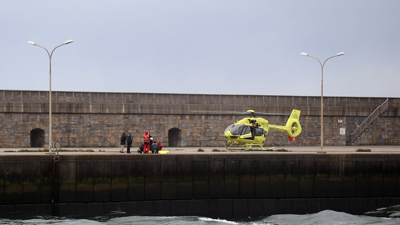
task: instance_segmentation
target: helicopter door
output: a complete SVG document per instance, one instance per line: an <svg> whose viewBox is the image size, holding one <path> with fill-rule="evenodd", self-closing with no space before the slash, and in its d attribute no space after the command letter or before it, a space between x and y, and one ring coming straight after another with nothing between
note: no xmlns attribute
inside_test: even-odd
<svg viewBox="0 0 400 225"><path fill-rule="evenodd" d="M264 129L260 128L255 128L255 136L260 136L264 135L265 131L264 133Z"/></svg>

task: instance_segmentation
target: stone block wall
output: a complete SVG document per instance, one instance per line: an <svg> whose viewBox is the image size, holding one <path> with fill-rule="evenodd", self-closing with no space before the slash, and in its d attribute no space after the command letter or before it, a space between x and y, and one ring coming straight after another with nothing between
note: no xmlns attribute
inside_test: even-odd
<svg viewBox="0 0 400 225"><path fill-rule="evenodd" d="M155 138L161 140L167 147L169 142L168 131L174 127L180 130L180 139L179 146L223 146L225 139L223 135L225 127L246 116L227 113L229 111L244 112L250 109L260 112L281 113L289 115L293 108L301 110L300 122L303 128L303 132L296 142L289 142L287 137L282 133L270 131L265 146L302 145L320 145L320 97L286 96L227 95L166 94L144 93L103 93L81 92L52 92L52 102L53 140L59 147L109 147L118 146L121 133L126 130L134 135L133 148L140 145L144 131L148 130ZM0 147L17 147L26 148L31 146L30 133L33 129L38 128L45 131L45 141L48 145L49 104L48 99L49 92L43 91L5 91L0 91ZM384 102L387 98L328 97L324 97L324 145L345 145L349 136L375 108ZM398 99L390 99L389 109L358 139L356 144L399 144L400 122L398 115ZM268 116L269 124L284 125L289 116ZM346 130L344 135L340 133L341 128Z"/></svg>
<svg viewBox="0 0 400 225"><path fill-rule="evenodd" d="M115 114L111 115L105 114L53 114L53 140L60 147L114 147L119 145L119 138L123 130L131 132L134 138L133 143L134 150L141 144L143 134L147 129L155 138L163 142L164 146L168 146L168 131L173 128L181 129L181 141L180 146L223 146L225 138L222 133L228 125L241 118L241 116L187 115L131 115ZM0 123L4 125L0 133L0 147L17 147L26 148L30 147L30 131L35 128L45 129L45 140L48 141L48 114L36 114L10 113L8 114L0 114ZM320 145L320 118L313 116L303 116L300 120L304 131L295 142L290 142L285 134L278 132L270 131L264 146L287 146L292 145L307 146ZM393 144L400 144L400 129L400 122L397 118L389 117L381 117L358 139L358 144L378 144L382 145ZM340 128L346 128L346 133L358 123L362 122L362 118L325 117L324 122L324 135L325 145L346 145L346 139L348 135L340 135ZM287 117L271 116L269 120L270 124L285 124ZM340 119L344 120L341 124L336 121Z"/></svg>

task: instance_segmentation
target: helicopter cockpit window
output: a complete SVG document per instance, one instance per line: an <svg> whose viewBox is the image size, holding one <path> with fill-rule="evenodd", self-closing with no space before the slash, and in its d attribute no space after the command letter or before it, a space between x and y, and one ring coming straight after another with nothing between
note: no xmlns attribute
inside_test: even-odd
<svg viewBox="0 0 400 225"><path fill-rule="evenodd" d="M247 134L251 132L251 130L250 126L244 126L241 132L241 134Z"/></svg>
<svg viewBox="0 0 400 225"><path fill-rule="evenodd" d="M232 135L239 135L246 134L251 132L250 126L248 126L243 124L239 124L241 125L236 125L231 128L231 131L230 131Z"/></svg>
<svg viewBox="0 0 400 225"><path fill-rule="evenodd" d="M229 125L225 130L224 133L225 133L229 130L234 126L236 125L234 124Z"/></svg>
<svg viewBox="0 0 400 225"><path fill-rule="evenodd" d="M231 130L231 134L236 135L240 135L240 132L242 128L244 125L235 125L233 126L232 126Z"/></svg>

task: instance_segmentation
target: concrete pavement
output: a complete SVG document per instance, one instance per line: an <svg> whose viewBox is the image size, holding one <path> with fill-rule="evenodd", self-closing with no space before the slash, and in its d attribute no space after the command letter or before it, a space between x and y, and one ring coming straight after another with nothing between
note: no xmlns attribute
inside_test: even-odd
<svg viewBox="0 0 400 225"><path fill-rule="evenodd" d="M217 147L164 147L163 150L168 150L172 154L176 155L189 154L300 154L321 154L321 150L320 146L277 146L272 150L262 150L259 148L254 148L251 150L240 150L240 148L236 148L229 150L222 146ZM392 154L400 154L400 146L324 146L323 151L327 154L369 154L373 153ZM123 154L119 152L120 148L118 147L84 147L78 148L61 148L60 155L78 155L87 154L91 155L96 154ZM31 155L45 154L48 152L39 152L37 148L0 148L0 155ZM138 155L136 146L131 149L131 155ZM372 152L357 152L358 149L370 149ZM126 155L126 147L124 150ZM263 147L266 149L270 147Z"/></svg>

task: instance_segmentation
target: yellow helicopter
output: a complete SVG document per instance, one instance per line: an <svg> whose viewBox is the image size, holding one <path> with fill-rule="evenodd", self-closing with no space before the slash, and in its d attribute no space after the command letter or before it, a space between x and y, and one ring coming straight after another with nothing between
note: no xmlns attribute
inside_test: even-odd
<svg viewBox="0 0 400 225"><path fill-rule="evenodd" d="M248 110L247 112L252 116L246 117L227 127L224 132L224 136L226 137L226 142L225 147L229 150L234 145L241 145L241 149L247 148L248 150L252 149L252 146L260 146L264 151L263 144L270 129L276 131L282 132L287 134L290 142L296 140L302 131L302 129L299 120L301 111L294 108L285 126L275 125L269 124L269 121L263 118L257 117L256 119L254 110ZM256 113L258 114L267 114L271 115L271 113Z"/></svg>

